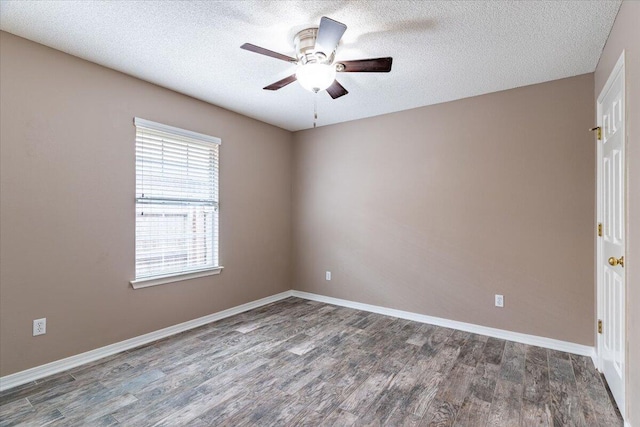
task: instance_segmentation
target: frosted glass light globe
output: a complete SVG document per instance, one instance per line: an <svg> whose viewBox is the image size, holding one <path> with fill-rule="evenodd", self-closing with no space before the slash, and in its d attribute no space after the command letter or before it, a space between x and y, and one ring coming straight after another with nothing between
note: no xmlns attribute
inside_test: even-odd
<svg viewBox="0 0 640 427"><path fill-rule="evenodd" d="M326 64L312 63L306 63L308 64L298 66L296 73L296 77L300 84L306 89L313 92L320 91L326 89L334 82L336 75L336 71L335 66Z"/></svg>

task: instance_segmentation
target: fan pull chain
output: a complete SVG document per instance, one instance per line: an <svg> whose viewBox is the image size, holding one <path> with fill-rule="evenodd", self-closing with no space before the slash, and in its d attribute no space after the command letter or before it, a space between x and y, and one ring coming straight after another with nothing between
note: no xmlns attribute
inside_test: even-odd
<svg viewBox="0 0 640 427"><path fill-rule="evenodd" d="M313 127L316 128L317 124L317 120L318 116L317 111L317 101L318 91L315 91L314 96L314 118Z"/></svg>

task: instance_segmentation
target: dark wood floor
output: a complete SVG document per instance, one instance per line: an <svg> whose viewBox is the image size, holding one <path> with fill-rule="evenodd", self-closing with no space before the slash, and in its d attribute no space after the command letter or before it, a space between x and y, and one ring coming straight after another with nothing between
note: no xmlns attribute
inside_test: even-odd
<svg viewBox="0 0 640 427"><path fill-rule="evenodd" d="M120 424L128 426L287 425L343 425L516 426L520 425L621 426L622 422L590 358L320 303L291 298L59 374L0 394L0 425L103 426Z"/></svg>

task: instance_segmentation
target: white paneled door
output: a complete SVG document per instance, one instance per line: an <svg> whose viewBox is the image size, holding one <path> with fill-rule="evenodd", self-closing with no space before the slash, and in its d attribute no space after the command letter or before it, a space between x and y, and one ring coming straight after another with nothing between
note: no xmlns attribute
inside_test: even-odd
<svg viewBox="0 0 640 427"><path fill-rule="evenodd" d="M625 355L626 351L625 294L625 196L625 95L624 91L625 81L624 52L615 67L598 99L597 108L599 125L602 130L598 150L598 203L599 221L602 225L598 246L598 312L601 323L601 332L598 336L598 352L601 368L622 414L625 415Z"/></svg>

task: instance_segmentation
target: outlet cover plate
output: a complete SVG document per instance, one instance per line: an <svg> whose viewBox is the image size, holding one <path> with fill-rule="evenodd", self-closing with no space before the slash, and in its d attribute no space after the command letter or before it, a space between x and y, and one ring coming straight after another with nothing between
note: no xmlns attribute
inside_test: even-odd
<svg viewBox="0 0 640 427"><path fill-rule="evenodd" d="M325 279L328 281L332 280L331 279L331 271L326 271L325 275Z"/></svg>
<svg viewBox="0 0 640 427"><path fill-rule="evenodd" d="M46 318L41 318L43 319L37 319L33 321L33 336L36 336L46 334Z"/></svg>
<svg viewBox="0 0 640 427"><path fill-rule="evenodd" d="M495 306L498 307L504 307L504 297L505 296L496 294L495 297Z"/></svg>

